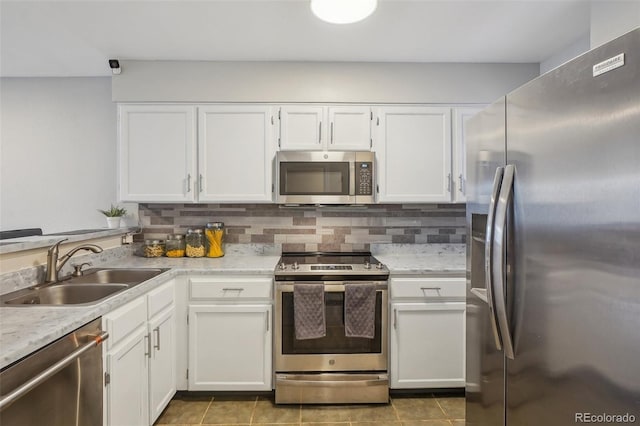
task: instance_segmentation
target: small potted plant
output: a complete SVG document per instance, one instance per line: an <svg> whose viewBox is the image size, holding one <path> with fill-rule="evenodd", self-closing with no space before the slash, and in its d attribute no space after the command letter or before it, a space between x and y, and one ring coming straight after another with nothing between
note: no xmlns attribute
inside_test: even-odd
<svg viewBox="0 0 640 426"><path fill-rule="evenodd" d="M121 208L117 206L111 205L110 210L97 210L106 216L108 228L119 228L121 219L127 212L125 208Z"/></svg>

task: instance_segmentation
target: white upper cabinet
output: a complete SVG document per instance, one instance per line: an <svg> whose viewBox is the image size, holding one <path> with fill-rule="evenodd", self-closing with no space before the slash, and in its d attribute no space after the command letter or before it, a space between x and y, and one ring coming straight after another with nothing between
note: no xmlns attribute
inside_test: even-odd
<svg viewBox="0 0 640 426"><path fill-rule="evenodd" d="M371 135L371 128L372 112L370 106L343 106L339 107L328 107L329 141L327 148L330 150L349 151L370 151L372 142Z"/></svg>
<svg viewBox="0 0 640 426"><path fill-rule="evenodd" d="M120 200L125 201L144 202L272 202L272 163L275 152L274 138L276 126L271 107L264 105L212 105L192 106L127 104L119 106L120 127L119 176Z"/></svg>
<svg viewBox="0 0 640 426"><path fill-rule="evenodd" d="M308 150L369 151L371 147L371 124L372 114L370 106L329 106L288 105L279 108L280 127L279 146L281 150Z"/></svg>
<svg viewBox="0 0 640 426"><path fill-rule="evenodd" d="M374 148L377 157L379 201L391 203L401 202L405 203L418 202L450 202L452 189L451 174L451 109L438 107L381 107L376 112L376 136L374 140Z"/></svg>
<svg viewBox="0 0 640 426"><path fill-rule="evenodd" d="M198 135L198 200L202 202L268 202L272 200L272 172L271 165L275 151L273 140L272 108L262 105L252 105L230 106L202 106L198 108L198 120L199 124Z"/></svg>
<svg viewBox="0 0 640 426"><path fill-rule="evenodd" d="M119 105L119 197L121 201L174 202L189 202L195 200L194 187L196 156L196 132L195 107L175 105Z"/></svg>
<svg viewBox="0 0 640 426"><path fill-rule="evenodd" d="M466 202L466 179L467 181L466 170L465 127L467 120L483 109L482 106L468 106L463 107L456 107L453 111L454 118L453 150L452 159L453 157L453 169L452 173L453 179L453 202L460 203Z"/></svg>
<svg viewBox="0 0 640 426"><path fill-rule="evenodd" d="M279 107L280 130L280 134L278 143L281 150L321 150L326 138L326 122L324 121L324 108L322 107L299 105Z"/></svg>

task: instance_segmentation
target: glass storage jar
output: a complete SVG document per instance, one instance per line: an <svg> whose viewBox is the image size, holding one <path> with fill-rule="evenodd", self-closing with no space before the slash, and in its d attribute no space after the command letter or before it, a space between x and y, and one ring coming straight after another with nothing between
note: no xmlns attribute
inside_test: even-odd
<svg viewBox="0 0 640 426"><path fill-rule="evenodd" d="M183 257L185 256L185 242L184 235L178 234L171 234L167 236L166 245L165 243L166 248L165 255L172 258Z"/></svg>
<svg viewBox="0 0 640 426"><path fill-rule="evenodd" d="M185 253L187 257L204 257L205 255L204 237L202 229L188 229L186 237L186 246Z"/></svg>
<svg viewBox="0 0 640 426"><path fill-rule="evenodd" d="M211 222L206 224L205 232L206 242L206 256L213 258L220 257L224 256L224 250L223 246L224 240L224 222Z"/></svg>
<svg viewBox="0 0 640 426"><path fill-rule="evenodd" d="M165 248L164 242L161 240L153 239L149 239L145 241L143 249L143 256L148 258L152 258L159 257L163 256Z"/></svg>

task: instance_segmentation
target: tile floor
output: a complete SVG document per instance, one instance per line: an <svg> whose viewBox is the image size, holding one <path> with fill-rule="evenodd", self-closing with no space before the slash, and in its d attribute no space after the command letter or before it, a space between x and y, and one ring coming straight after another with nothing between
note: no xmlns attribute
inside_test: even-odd
<svg viewBox="0 0 640 426"><path fill-rule="evenodd" d="M272 396L201 396L190 394L176 395L154 425L181 425L185 426L200 425L264 425L291 426L295 425L316 426L380 426L384 425L395 426L464 426L465 408L463 395L443 395L435 394L392 396L390 405L275 405Z"/></svg>

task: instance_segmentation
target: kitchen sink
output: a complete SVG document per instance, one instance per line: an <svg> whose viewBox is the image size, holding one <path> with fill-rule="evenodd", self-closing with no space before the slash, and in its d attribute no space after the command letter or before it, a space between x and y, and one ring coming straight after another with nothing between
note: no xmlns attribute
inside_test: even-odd
<svg viewBox="0 0 640 426"><path fill-rule="evenodd" d="M130 284L143 282L154 277L167 270L162 268L132 269L113 269L98 268L86 270L82 276L78 277L73 277L66 282L77 284L84 283L121 283Z"/></svg>
<svg viewBox="0 0 640 426"><path fill-rule="evenodd" d="M115 293L131 287L127 284L102 284L94 283L92 284L60 284L32 290L25 294L3 301L8 305L73 305L86 304L99 301Z"/></svg>
<svg viewBox="0 0 640 426"><path fill-rule="evenodd" d="M88 305L95 304L121 291L131 288L168 270L168 268L125 269L109 268L95 268L85 271L83 275L58 282L33 287L17 291L0 296L0 305L16 307L45 305L50 306L79 305Z"/></svg>

